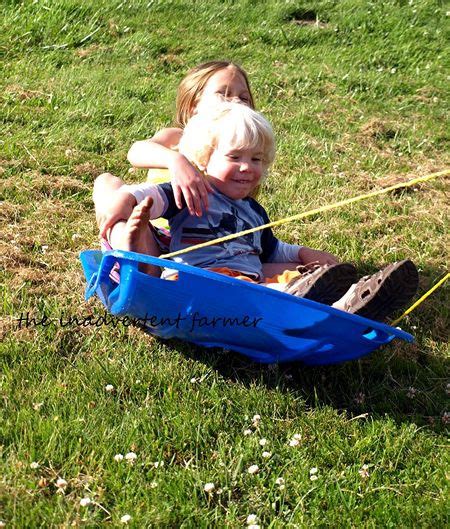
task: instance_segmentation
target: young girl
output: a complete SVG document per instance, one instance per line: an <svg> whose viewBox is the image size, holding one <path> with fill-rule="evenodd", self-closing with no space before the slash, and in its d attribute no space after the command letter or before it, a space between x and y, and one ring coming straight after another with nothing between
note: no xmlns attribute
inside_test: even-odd
<svg viewBox="0 0 450 529"><path fill-rule="evenodd" d="M239 66L229 61L211 61L193 68L182 81L178 89L176 120L179 127L164 129L158 132L149 140L139 141L133 144L128 154L128 159L133 166L141 168L161 168L166 170L161 179L161 172L149 171L150 181L156 183L171 180L174 192L175 204L181 209L184 202L192 215L201 215L203 206L208 209L208 193L212 191L209 183L203 177L200 171L177 149L187 121L197 112L210 107L221 100L236 102L254 109L255 105L246 72ZM119 247L124 243L116 235L119 231L108 232L118 222L127 220L132 210L116 203L116 191L124 184L122 180L106 172L98 177L94 185L94 199L97 221L101 236L108 239L112 247ZM311 251L305 247L300 263L337 264L337 259L327 252ZM286 263L275 265L264 263L264 273L271 275L289 268L294 269L296 264ZM148 254L158 257L162 251L157 238L153 237L149 242ZM153 272L156 276L160 271L154 268Z"/></svg>
<svg viewBox="0 0 450 529"><path fill-rule="evenodd" d="M275 151L273 132L270 125L262 115L247 107L231 103L222 103L198 112L187 124L179 144L180 152L198 166L205 167L207 180L212 188L209 207L201 217L190 215L187 207L177 209L173 188L170 184L145 184L122 187L116 191L116 203L132 212L126 225L115 226L114 230L121 230L122 249L148 254L152 237L148 224L150 219L162 216L169 220L172 236L170 250L175 251L203 242L270 222L266 212L251 196L274 159ZM306 274L288 271L270 278L264 276L262 260L273 262L301 262L302 247L287 244L277 240L268 228L223 243L198 249L178 256L174 260L248 281L260 283L285 292L330 304L335 303L334 307L376 319L383 319L389 314L409 301L416 291L418 281L417 272L411 260L398 262L369 278L364 278L356 284L356 269L348 263L320 266ZM169 278L176 273L166 269L162 275Z"/></svg>

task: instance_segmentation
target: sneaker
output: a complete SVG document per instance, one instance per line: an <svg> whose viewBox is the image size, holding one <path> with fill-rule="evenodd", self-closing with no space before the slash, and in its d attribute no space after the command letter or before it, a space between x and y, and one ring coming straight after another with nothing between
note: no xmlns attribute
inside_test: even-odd
<svg viewBox="0 0 450 529"><path fill-rule="evenodd" d="M418 272L415 265L409 260L404 260L389 265L373 275L361 278L341 299L334 303L333 307L374 320L383 321L395 311L409 303L416 293L418 288Z"/></svg>
<svg viewBox="0 0 450 529"><path fill-rule="evenodd" d="M289 294L330 305L339 299L347 292L351 285L357 281L357 272L355 267L349 263L341 263L334 265L323 265L308 269L302 267L298 267L300 275L289 282L283 291Z"/></svg>

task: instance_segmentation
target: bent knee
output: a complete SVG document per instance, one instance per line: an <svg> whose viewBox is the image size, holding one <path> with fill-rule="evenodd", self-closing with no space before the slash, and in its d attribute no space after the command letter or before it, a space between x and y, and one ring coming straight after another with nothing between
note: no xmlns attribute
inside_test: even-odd
<svg viewBox="0 0 450 529"><path fill-rule="evenodd" d="M121 179L117 177L110 173L102 173L95 179L94 184L94 194L100 191L103 193L107 193L115 190L121 187L125 183Z"/></svg>
<svg viewBox="0 0 450 529"><path fill-rule="evenodd" d="M112 174L110 173L103 173L96 177L96 178L94 182L94 185L103 184L114 181L115 180L120 180Z"/></svg>

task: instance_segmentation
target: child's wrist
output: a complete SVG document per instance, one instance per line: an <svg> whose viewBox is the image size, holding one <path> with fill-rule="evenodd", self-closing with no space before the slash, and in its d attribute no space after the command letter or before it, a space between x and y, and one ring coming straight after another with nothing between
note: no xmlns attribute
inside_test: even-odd
<svg viewBox="0 0 450 529"><path fill-rule="evenodd" d="M303 251L307 248L304 246L300 246L300 248L298 250L298 259L301 264L304 262L303 255L301 255L305 252Z"/></svg>
<svg viewBox="0 0 450 529"><path fill-rule="evenodd" d="M173 172L176 166L186 160L185 156L175 151L171 151L168 162L168 168L170 172Z"/></svg>

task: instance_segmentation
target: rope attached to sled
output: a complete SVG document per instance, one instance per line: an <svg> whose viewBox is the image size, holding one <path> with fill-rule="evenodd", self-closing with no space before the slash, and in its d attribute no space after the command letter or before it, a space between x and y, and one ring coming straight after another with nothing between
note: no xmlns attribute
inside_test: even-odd
<svg viewBox="0 0 450 529"><path fill-rule="evenodd" d="M396 326L399 322L416 308L436 290L442 285L444 284L446 280L450 277L450 273L448 273L431 288L418 300L414 303L397 319L390 323L391 326Z"/></svg>

